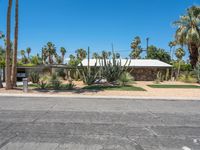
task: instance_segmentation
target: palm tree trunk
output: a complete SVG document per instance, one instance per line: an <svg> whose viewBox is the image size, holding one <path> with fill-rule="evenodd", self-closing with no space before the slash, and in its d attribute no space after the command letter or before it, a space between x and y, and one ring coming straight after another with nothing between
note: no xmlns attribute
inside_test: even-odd
<svg viewBox="0 0 200 150"><path fill-rule="evenodd" d="M16 87L17 86L16 81L17 83L17 58L18 42L18 0L16 0L15 17L15 39L14 44L13 59L12 74L12 86Z"/></svg>
<svg viewBox="0 0 200 150"><path fill-rule="evenodd" d="M9 2L7 12L7 26L6 41L6 90L8 90L12 88L11 81L11 75L10 60L11 46L10 41L11 23L11 14L12 4L12 0L9 0Z"/></svg>
<svg viewBox="0 0 200 150"><path fill-rule="evenodd" d="M180 74L180 70L181 60L179 60L178 70L177 77L178 78Z"/></svg>
<svg viewBox="0 0 200 150"><path fill-rule="evenodd" d="M194 43L190 43L189 47L190 57L190 62L193 68L195 68L198 61L198 56L199 56L198 52L198 48L196 44Z"/></svg>

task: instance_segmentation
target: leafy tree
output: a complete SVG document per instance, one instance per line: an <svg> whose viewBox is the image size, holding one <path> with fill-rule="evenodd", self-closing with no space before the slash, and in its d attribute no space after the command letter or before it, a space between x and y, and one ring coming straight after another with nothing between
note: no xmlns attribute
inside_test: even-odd
<svg viewBox="0 0 200 150"><path fill-rule="evenodd" d="M86 58L87 54L86 50L85 50L81 48L77 50L76 49L77 59L80 59L81 61Z"/></svg>
<svg viewBox="0 0 200 150"><path fill-rule="evenodd" d="M132 51L130 55L131 58L135 59L139 59L140 57L141 52L142 54L142 49L140 45L141 44L141 40L139 36L137 36L137 38L136 36L131 44L131 47Z"/></svg>
<svg viewBox="0 0 200 150"><path fill-rule="evenodd" d="M54 62L54 57L55 59L57 55L56 50L56 48L54 44L52 42L48 42L42 49L42 54L43 64L49 63L47 64L53 64ZM48 57L48 62L47 60Z"/></svg>
<svg viewBox="0 0 200 150"><path fill-rule="evenodd" d="M100 57L98 53L94 52L96 53L93 53L92 58L94 59L98 59Z"/></svg>
<svg viewBox="0 0 200 150"><path fill-rule="evenodd" d="M158 48L152 45L148 48L148 49L146 58L149 59L155 59L168 63L170 63L170 55L163 49Z"/></svg>
<svg viewBox="0 0 200 150"><path fill-rule="evenodd" d="M179 47L176 51L176 56L178 59L179 63L178 72L178 77L180 74L180 67L182 59L185 55L185 53L184 49L180 48Z"/></svg>
<svg viewBox="0 0 200 150"><path fill-rule="evenodd" d="M29 46L26 50L27 56L28 54L28 59L30 59L31 48Z"/></svg>
<svg viewBox="0 0 200 150"><path fill-rule="evenodd" d="M62 62L64 65L64 58L67 51L66 50L64 47L61 47L60 50L62 57Z"/></svg>
<svg viewBox="0 0 200 150"><path fill-rule="evenodd" d="M23 59L24 58L26 57L25 54L25 50L21 50L20 53Z"/></svg>
<svg viewBox="0 0 200 150"><path fill-rule="evenodd" d="M179 20L174 22L174 25L178 27L177 31L176 32L176 40L180 45L184 45L188 46L189 51L190 55L190 62L193 68L194 67L195 67L198 60L198 54L199 56L198 49L200 46L200 25L199 21L200 15L200 7L194 6L193 6L188 9L186 14L184 16L180 16L180 18Z"/></svg>

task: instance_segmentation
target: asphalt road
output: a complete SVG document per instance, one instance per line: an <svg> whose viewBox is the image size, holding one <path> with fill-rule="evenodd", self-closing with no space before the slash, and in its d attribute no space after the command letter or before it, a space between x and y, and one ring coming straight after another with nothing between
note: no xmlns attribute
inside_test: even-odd
<svg viewBox="0 0 200 150"><path fill-rule="evenodd" d="M0 97L0 150L191 150L200 150L200 101L182 101L146 100L110 99L97 99L93 98L89 99L83 98L44 98L12 97Z"/></svg>

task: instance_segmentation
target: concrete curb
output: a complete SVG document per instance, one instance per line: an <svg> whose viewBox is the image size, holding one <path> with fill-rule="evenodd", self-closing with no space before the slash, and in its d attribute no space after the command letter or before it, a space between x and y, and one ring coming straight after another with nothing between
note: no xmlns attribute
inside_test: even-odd
<svg viewBox="0 0 200 150"><path fill-rule="evenodd" d="M149 97L133 96L101 96L85 95L61 95L41 94L20 94L22 93L18 94L2 93L0 93L0 97L31 97L40 98L38 97L45 98L54 98L52 97L59 98L74 98L91 99L93 98L98 99L119 99L136 100L158 100L175 101L200 101L200 98L195 98L197 97L192 98L178 97Z"/></svg>

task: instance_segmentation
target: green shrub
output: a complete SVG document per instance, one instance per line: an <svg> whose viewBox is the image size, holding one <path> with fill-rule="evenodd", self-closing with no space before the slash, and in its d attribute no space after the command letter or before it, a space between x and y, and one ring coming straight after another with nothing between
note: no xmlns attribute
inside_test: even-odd
<svg viewBox="0 0 200 150"><path fill-rule="evenodd" d="M182 73L179 78L178 80L186 83L196 83L197 81L197 79L193 73L191 72L185 71L187 72Z"/></svg>
<svg viewBox="0 0 200 150"><path fill-rule="evenodd" d="M102 74L105 79L109 82L113 82L118 80L123 72L127 71L129 64L130 66L130 61L128 61L128 58L126 61L124 65L122 65L121 59L117 59L116 60L115 55L114 52L111 59L107 59L105 56L102 61L103 62L100 62L102 70Z"/></svg>
<svg viewBox="0 0 200 150"><path fill-rule="evenodd" d="M38 72L32 72L29 74L30 80L31 78L32 83L38 83L40 78L40 76Z"/></svg>
<svg viewBox="0 0 200 150"><path fill-rule="evenodd" d="M198 62L195 69L194 70L195 73L199 84L200 82L200 62Z"/></svg>
<svg viewBox="0 0 200 150"><path fill-rule="evenodd" d="M56 73L52 74L52 75L50 79L50 84L52 85L53 89L57 90L60 89L61 85L61 83L59 79L57 74Z"/></svg>
<svg viewBox="0 0 200 150"><path fill-rule="evenodd" d="M65 69L60 68L56 70L58 76L62 78L64 80L65 80L66 74L64 70Z"/></svg>
<svg viewBox="0 0 200 150"><path fill-rule="evenodd" d="M48 76L42 76L39 81L38 86L38 87L42 89L46 89L48 86Z"/></svg>
<svg viewBox="0 0 200 150"><path fill-rule="evenodd" d="M156 84L160 84L161 81L162 83L162 73L159 71L156 76L155 82Z"/></svg>
<svg viewBox="0 0 200 150"><path fill-rule="evenodd" d="M134 79L134 78L130 73L126 72L122 73L118 80L118 82L119 82L121 86L125 86L132 82Z"/></svg>

